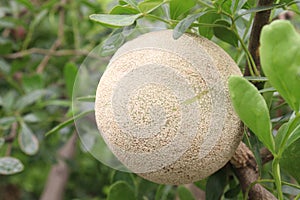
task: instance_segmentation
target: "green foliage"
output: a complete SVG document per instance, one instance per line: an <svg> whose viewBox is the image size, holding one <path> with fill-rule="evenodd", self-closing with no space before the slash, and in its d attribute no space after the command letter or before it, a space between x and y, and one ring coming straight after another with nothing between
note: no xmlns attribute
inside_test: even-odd
<svg viewBox="0 0 300 200"><path fill-rule="evenodd" d="M140 2L138 5L138 10L143 13L150 13L162 5L165 2L162 0L147 0Z"/></svg>
<svg viewBox="0 0 300 200"><path fill-rule="evenodd" d="M298 140L294 142L289 146L286 148L282 155L282 157L280 160L281 167L290 174L300 183L300 174L299 170L300 162L300 157L299 153L300 149L300 139L298 139Z"/></svg>
<svg viewBox="0 0 300 200"><path fill-rule="evenodd" d="M270 151L274 153L275 149L273 136L271 132L271 125L269 113L268 108L264 99L259 93L257 89L250 83L245 79L239 76L231 76L229 80L229 87L231 99L234 107L241 120L253 131L260 140Z"/></svg>
<svg viewBox="0 0 300 200"><path fill-rule="evenodd" d="M182 21L179 22L174 29L173 35L174 39L177 39L183 35L189 28L195 20L196 20L203 15L207 14L205 13L207 12L200 12L202 13L197 13L190 15L182 20Z"/></svg>
<svg viewBox="0 0 300 200"><path fill-rule="evenodd" d="M33 155L37 153L39 148L39 142L37 138L33 133L31 129L23 122L19 123L21 124L20 128L21 130L18 136L18 139L21 150L25 153L29 155Z"/></svg>
<svg viewBox="0 0 300 200"><path fill-rule="evenodd" d="M300 36L289 21L275 21L263 28L260 40L261 44L260 50L261 54L261 61L263 70L270 82L295 112L294 116L290 117L289 121L283 124L278 131L275 141L276 147L276 153L273 165L274 170L279 174L279 164L290 174L299 181L300 175L299 171L293 166L299 166L299 163L295 162L298 158L297 149L297 141L299 141L300 135L300 118L299 114L300 104L300 80L299 76L300 70L299 50ZM277 178L277 187L280 187L280 178ZM284 42L281 38L285 38Z"/></svg>
<svg viewBox="0 0 300 200"><path fill-rule="evenodd" d="M236 47L238 47L238 39L237 35L233 32L232 32L230 27L230 23L225 20L217 20L213 23L215 23L216 27L213 28L214 35L225 42L226 42Z"/></svg>
<svg viewBox="0 0 300 200"><path fill-rule="evenodd" d="M179 186L177 189L177 190L179 197L180 200L195 200L194 196L193 195L190 191L191 190L189 190L184 186Z"/></svg>
<svg viewBox="0 0 300 200"><path fill-rule="evenodd" d="M277 133L275 140L275 149L273 143L273 138L271 132L268 133L261 130L255 130L256 123L252 123L256 120L251 116L255 116L260 120L260 123L265 123L264 127L270 130L270 120L268 116L268 108L265 102L254 87L240 78L231 77L229 84L232 101L237 112L246 125L248 126L269 149L274 154L274 159L272 164L273 174L278 192L279 199L283 199L281 188L280 164L289 173L299 181L299 173L294 166L299 164L294 162L297 157L295 145L300 137L300 121L299 110L300 90L299 86L300 80L298 77L299 66L298 53L298 45L292 46L300 42L299 35L294 29L290 22L284 21L276 21L263 28L261 39L261 48L260 48L262 67L269 81L267 86L274 86L278 92L282 95L295 112L286 123L282 124ZM244 110L251 110L251 106L254 111L251 115L247 116ZM266 100L271 106L271 95L265 96ZM264 112L266 117L262 117L261 112ZM283 43L282 38L288 38ZM252 104L244 104L247 102L252 102ZM249 85L245 89L243 85ZM246 93L242 94L243 89ZM269 91L273 91L272 87ZM263 128L263 124L259 125ZM268 89L263 90L268 92ZM251 95L248 94L252 91Z"/></svg>
<svg viewBox="0 0 300 200"><path fill-rule="evenodd" d="M108 195L107 200L130 200L135 199L135 195L133 190L126 182L120 181L118 181L111 185Z"/></svg>
<svg viewBox="0 0 300 200"><path fill-rule="evenodd" d="M288 103L292 109L299 113L300 109L300 42L300 36L289 21L275 21L269 25L268 25L263 28L261 37L260 41L261 45L260 49L261 55L261 61L263 70L270 82L277 90Z"/></svg>
<svg viewBox="0 0 300 200"><path fill-rule="evenodd" d="M172 189L172 186L168 185L160 185L157 190L155 196L155 200L166 200L170 198L169 196L168 198L168 195Z"/></svg>
<svg viewBox="0 0 300 200"><path fill-rule="evenodd" d="M77 71L77 67L75 63L67 63L64 68L64 78L66 86L68 96L70 97L68 98L72 98L73 87L75 82L76 75L78 70Z"/></svg>
<svg viewBox="0 0 300 200"><path fill-rule="evenodd" d="M91 21L92 20L98 22L103 25L105 25L109 27L120 27L132 25L138 18L142 16L141 14L129 15L112 15L98 14L94 14L90 16Z"/></svg>
<svg viewBox="0 0 300 200"><path fill-rule="evenodd" d="M11 157L3 157L1 158L0 159L0 174L3 175L9 175L21 172L22 171L24 167L22 163L18 159Z"/></svg>
<svg viewBox="0 0 300 200"><path fill-rule="evenodd" d="M62 147L69 137L74 131L73 120L50 137L44 135L50 130L71 117L71 100L74 81L78 68L91 49L101 41L102 37L109 34L110 30L100 28L89 20L87 16L95 12L101 12L101 5L95 1L82 0L76 1L68 1L67 5L62 5L60 0L39 1L17 0L3 0L0 7L0 147L0 200L6 192L5 188L13 185L17 190L18 199L39 199L44 188L50 167L56 163L58 150ZM97 186L109 187L109 181L106 175L96 175L99 170L106 174L111 172L106 168L97 166L98 161L94 161L91 157L86 158L87 154L78 153L79 157L74 158L68 165L70 169L70 183L66 187L66 199L78 198L89 199L94 197L105 198L106 194L102 189L91 187L90 181L91 177L99 179L93 181ZM81 162L90 163L83 166ZM78 184L85 180L86 184Z"/></svg>
<svg viewBox="0 0 300 200"><path fill-rule="evenodd" d="M215 23L219 18L220 20L220 15L214 12L209 12L199 17L199 21L198 19L199 24L215 24ZM213 36L214 35L213 28L208 26L202 26L200 27L199 28L199 34L209 39L211 39Z"/></svg>
<svg viewBox="0 0 300 200"><path fill-rule="evenodd" d="M227 184L227 175L225 170L223 169L221 169L209 177L206 184L206 199L209 200L220 199L223 195L225 188Z"/></svg>
<svg viewBox="0 0 300 200"><path fill-rule="evenodd" d="M27 93L31 92L35 90L42 90L40 89L44 88L44 82L42 76L39 74L36 74L32 75L26 75L22 77L22 84L25 92Z"/></svg>
<svg viewBox="0 0 300 200"><path fill-rule="evenodd" d="M170 3L170 18L174 20L178 19L183 16L183 18L190 9L194 7L196 3L195 2L194 0L188 0L184 1L180 0L171 0Z"/></svg>

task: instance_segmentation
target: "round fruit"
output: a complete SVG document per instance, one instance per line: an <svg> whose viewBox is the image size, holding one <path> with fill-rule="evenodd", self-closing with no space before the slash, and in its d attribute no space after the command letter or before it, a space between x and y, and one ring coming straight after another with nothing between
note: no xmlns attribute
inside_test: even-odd
<svg viewBox="0 0 300 200"><path fill-rule="evenodd" d="M117 158L131 171L151 181L164 184L181 184L190 183L207 177L225 165L234 153L242 137L241 123L234 111L229 98L227 82L230 75L241 75L240 70L231 58L219 47L207 39L189 34L185 34L177 40L172 39L173 30L165 30L145 34L125 44L115 53L99 83L97 90L95 109L98 128L108 146Z"/></svg>

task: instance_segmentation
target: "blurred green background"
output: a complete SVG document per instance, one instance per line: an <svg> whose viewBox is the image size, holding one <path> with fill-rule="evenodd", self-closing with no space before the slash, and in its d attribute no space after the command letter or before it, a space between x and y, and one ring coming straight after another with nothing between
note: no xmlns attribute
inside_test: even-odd
<svg viewBox="0 0 300 200"><path fill-rule="evenodd" d="M29 130L29 140L32 132L39 142L37 153L30 157L30 151L35 151L34 147L26 146L20 148L20 138L15 138L10 142L0 145L0 157L11 156L20 160L24 166L24 170L20 173L13 175L0 175L0 200L29 199L39 199L43 191L51 167L57 163L58 151L68 140L74 131L74 126L69 126L50 136L45 137L45 133L61 122L71 117L71 96L73 80L72 72L79 67L83 60L91 50L103 40L112 30L104 28L89 20L88 15L95 13L101 13L113 5L112 0L78 0L74 1L54 0L1 0L0 5L0 138L7 139L11 136L11 126L15 124L17 131L25 132L23 136L26 140L26 129L19 124L26 124ZM112 170L99 162L89 154L82 151L78 144L74 158L67 161L70 171L70 176L66 186L65 199L104 199L111 181Z"/></svg>

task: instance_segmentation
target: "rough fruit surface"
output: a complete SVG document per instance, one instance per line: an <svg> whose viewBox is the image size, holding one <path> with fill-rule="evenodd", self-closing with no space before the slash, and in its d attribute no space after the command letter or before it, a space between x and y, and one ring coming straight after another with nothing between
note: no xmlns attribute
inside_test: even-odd
<svg viewBox="0 0 300 200"><path fill-rule="evenodd" d="M97 90L95 108L97 126L105 141L116 157L131 171L151 181L163 184L182 184L194 182L210 175L225 165L232 156L242 137L241 124L230 103L227 81L231 74L241 75L240 70L231 58L219 47L207 39L187 34L175 41L172 37L172 29L145 34L125 44L115 53L99 83Z"/></svg>

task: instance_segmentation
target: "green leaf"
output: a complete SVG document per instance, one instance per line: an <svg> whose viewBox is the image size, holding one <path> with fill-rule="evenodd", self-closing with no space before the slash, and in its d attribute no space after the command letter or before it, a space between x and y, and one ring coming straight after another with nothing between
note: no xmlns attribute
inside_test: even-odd
<svg viewBox="0 0 300 200"><path fill-rule="evenodd" d="M32 36L36 26L38 26L41 22L47 15L48 14L48 10L44 9L46 10L43 10L37 14L35 16L31 22L30 23L29 29L26 37L22 44L22 48L25 49L27 48L30 43L32 39Z"/></svg>
<svg viewBox="0 0 300 200"><path fill-rule="evenodd" d="M94 95L89 95L87 96L79 97L76 99L77 101L90 102L95 102L95 100L96 96Z"/></svg>
<svg viewBox="0 0 300 200"><path fill-rule="evenodd" d="M40 103L39 104L40 107L51 106L55 106L70 107L72 104L73 103L69 100L57 100L53 99L55 100L47 100L43 101Z"/></svg>
<svg viewBox="0 0 300 200"><path fill-rule="evenodd" d="M294 129L290 135L290 137L288 139L287 144L286 142L286 147L288 147L300 138L300 123L298 123L297 127Z"/></svg>
<svg viewBox="0 0 300 200"><path fill-rule="evenodd" d="M106 39L101 47L100 51L102 56L107 56L111 55L117 51L120 46L125 42L125 37L123 33L118 30L119 31L115 31L111 36Z"/></svg>
<svg viewBox="0 0 300 200"><path fill-rule="evenodd" d="M123 0L119 2L121 3L119 4L123 4L120 2L127 3L129 5L133 6L131 7L136 7L137 5L137 1L135 0Z"/></svg>
<svg viewBox="0 0 300 200"><path fill-rule="evenodd" d="M35 90L23 96L17 100L15 107L17 110L21 110L28 106L29 106L39 100L44 96L48 94L48 91L46 90Z"/></svg>
<svg viewBox="0 0 300 200"><path fill-rule="evenodd" d="M34 27L38 25L44 18L45 17L47 16L48 10L43 10L37 14L33 19L32 24L29 25Z"/></svg>
<svg viewBox="0 0 300 200"><path fill-rule="evenodd" d="M16 120L16 118L12 116L8 116L10 117L4 117L0 118L0 128L3 129L8 129Z"/></svg>
<svg viewBox="0 0 300 200"><path fill-rule="evenodd" d="M5 139L1 137L0 140L0 149L5 143Z"/></svg>
<svg viewBox="0 0 300 200"><path fill-rule="evenodd" d="M173 34L173 38L176 39L177 39L183 35L191 25L194 21L195 21L200 17L206 13L207 12L201 12L203 13L198 13L190 15L185 18L178 23L174 29Z"/></svg>
<svg viewBox="0 0 300 200"><path fill-rule="evenodd" d="M74 84L78 69L75 63L70 62L68 63L64 66L64 78L66 86L68 96L70 97L68 98L72 98L72 96L73 88Z"/></svg>
<svg viewBox="0 0 300 200"><path fill-rule="evenodd" d="M85 116L90 113L95 111L93 110L88 110L90 111L86 111L81 113L77 115L75 115L71 118L61 123L53 128L44 135L47 136L58 131L63 128L73 123L74 121L75 120Z"/></svg>
<svg viewBox="0 0 300 200"><path fill-rule="evenodd" d="M92 14L91 16L90 14L90 19L99 23L103 25L103 26L112 27L120 27L132 25L138 18L142 16L142 14L128 15L118 15L100 14Z"/></svg>
<svg viewBox="0 0 300 200"><path fill-rule="evenodd" d="M269 110L271 108L273 95L274 93L274 91L266 91L268 92L264 92L263 95L264 98L267 104ZM268 82L267 81L264 85L264 89L267 89L271 87L271 84Z"/></svg>
<svg viewBox="0 0 300 200"><path fill-rule="evenodd" d="M247 0L233 0L234 3L232 4L233 8L232 10L234 14L235 13L238 12L241 8L242 10L242 7L246 4Z"/></svg>
<svg viewBox="0 0 300 200"><path fill-rule="evenodd" d="M9 91L3 96L2 101L2 105L5 111L10 112L11 112L13 108L15 105L16 100L17 96L17 93L15 91L11 90Z"/></svg>
<svg viewBox="0 0 300 200"><path fill-rule="evenodd" d="M139 181L138 186L138 194L136 199L154 199L155 197L155 192L157 191L157 187L158 185L156 183L149 181L145 179L143 179Z"/></svg>
<svg viewBox="0 0 300 200"><path fill-rule="evenodd" d="M200 189L205 191L206 189L207 179L204 179L196 182L194 182L194 185L198 187Z"/></svg>
<svg viewBox="0 0 300 200"><path fill-rule="evenodd" d="M290 119L289 122L283 124L279 129L275 138L276 151L278 152L282 152L287 148L293 143L300 138L300 116L296 116L296 117Z"/></svg>
<svg viewBox="0 0 300 200"><path fill-rule="evenodd" d="M11 69L10 65L4 60L2 59L0 59L0 73L2 73L6 75L8 75L10 73ZM2 47L0 48L6 48L1 45L1 41L0 44Z"/></svg>
<svg viewBox="0 0 300 200"><path fill-rule="evenodd" d="M33 75L28 75L30 76L26 75L22 76L22 84L23 88L26 93L32 92L32 91L44 88L44 82L41 75L40 74L37 74Z"/></svg>
<svg viewBox="0 0 300 200"><path fill-rule="evenodd" d="M159 185L159 186L156 192L155 196L155 200L166 200L168 199L168 195L170 192L172 188L172 186L168 185Z"/></svg>
<svg viewBox="0 0 300 200"><path fill-rule="evenodd" d="M283 185L282 188L282 192L286 194L294 195L295 196L300 194L300 189L287 185Z"/></svg>
<svg viewBox="0 0 300 200"><path fill-rule="evenodd" d="M134 25L127 26L122 28L122 33L125 38L130 36L136 29L136 23L132 24Z"/></svg>
<svg viewBox="0 0 300 200"><path fill-rule="evenodd" d="M1 36L0 39L0 47L1 45L0 51L0 55L7 54L11 53L13 50L13 44L10 40L6 39L3 39ZM1 71L1 66L0 69ZM1 20L2 22L2 19Z"/></svg>
<svg viewBox="0 0 300 200"><path fill-rule="evenodd" d="M140 2L138 5L138 9L143 13L150 13L159 7L164 3L164 0L147 0Z"/></svg>
<svg viewBox="0 0 300 200"><path fill-rule="evenodd" d="M207 181L206 188L206 200L212 200L221 199L222 196L224 192L224 190L227 184L227 178L226 171L223 169L221 169L209 177Z"/></svg>
<svg viewBox="0 0 300 200"><path fill-rule="evenodd" d="M34 113L28 113L30 114L25 114L27 115L23 116L23 120L28 123L36 123L41 121L40 117L38 116Z"/></svg>
<svg viewBox="0 0 300 200"><path fill-rule="evenodd" d="M292 144L284 151L280 160L280 166L287 172L292 176L300 183L300 172L299 168L300 164L300 153L299 155L300 149L300 139L299 139Z"/></svg>
<svg viewBox="0 0 300 200"><path fill-rule="evenodd" d="M276 152L280 152L278 151L282 149L280 149L282 146L282 144L286 134L287 134L289 126L289 124L291 123L287 122L283 124L282 124L278 130L275 138L275 148Z"/></svg>
<svg viewBox="0 0 300 200"><path fill-rule="evenodd" d="M268 10L271 10L275 8L282 7L286 4L283 3L281 4L275 4L267 6L258 6L254 8L249 9L243 12L236 17L235 20L240 17L247 14L260 12Z"/></svg>
<svg viewBox="0 0 300 200"><path fill-rule="evenodd" d="M215 24L220 25L213 28L214 35L218 38L225 42L230 44L236 47L238 47L238 38L235 33L231 30L230 23L224 20L217 20L215 23Z"/></svg>
<svg viewBox="0 0 300 200"><path fill-rule="evenodd" d="M130 7L132 6L126 5L116 5L118 6L113 7L109 14L115 14L113 15L120 14L137 14L140 12L134 8Z"/></svg>
<svg viewBox="0 0 300 200"><path fill-rule="evenodd" d="M34 7L32 3L30 2L32 1L26 0L17 0L18 3L22 4L32 12L34 11Z"/></svg>
<svg viewBox="0 0 300 200"><path fill-rule="evenodd" d="M206 24L214 24L219 18L220 20L220 15L214 12L208 12L199 18L199 23ZM199 30L199 34L209 39L211 39L213 36L213 28L211 27L206 26L202 26L200 25L198 29Z"/></svg>
<svg viewBox="0 0 300 200"><path fill-rule="evenodd" d="M268 81L268 78L267 77L263 77L249 76L245 76L244 78L249 81L251 81L264 82Z"/></svg>
<svg viewBox="0 0 300 200"><path fill-rule="evenodd" d="M285 20L276 20L269 25L265 26L262 31L260 41L261 44L260 49L261 62L262 68L264 72L268 78L272 86L275 87L280 94L286 101L291 107L291 108L297 112L300 110L300 42L300 36L289 21Z"/></svg>
<svg viewBox="0 0 300 200"><path fill-rule="evenodd" d="M178 186L177 190L179 197L180 200L195 200L194 196L193 195L190 191L191 190L189 190L185 187L181 185L179 186Z"/></svg>
<svg viewBox="0 0 300 200"><path fill-rule="evenodd" d="M110 187L108 195L107 200L131 200L136 199L135 196L135 194L133 190L126 182L122 181L117 181L119 182L116 182Z"/></svg>
<svg viewBox="0 0 300 200"><path fill-rule="evenodd" d="M272 87L267 87L269 88L266 88L259 90L259 93L263 93L262 94L270 92L276 92L276 89Z"/></svg>
<svg viewBox="0 0 300 200"><path fill-rule="evenodd" d="M236 198L241 191L241 189L240 185L236 185L235 187L231 188L227 191L225 192L224 197L228 199L232 199Z"/></svg>
<svg viewBox="0 0 300 200"><path fill-rule="evenodd" d="M231 76L229 79L229 89L232 102L234 108L236 112L239 116L242 121L251 129L262 143L273 153L275 149L274 146L274 139L271 130L271 125L269 113L267 105L264 99L260 94L256 88L244 78L239 76Z"/></svg>
<svg viewBox="0 0 300 200"><path fill-rule="evenodd" d="M130 185L134 185L134 181L135 181L132 173L123 172L121 171L115 170L112 175L111 179L111 183L113 183L119 181L123 181L129 184Z"/></svg>
<svg viewBox="0 0 300 200"><path fill-rule="evenodd" d="M10 175L18 173L22 171L23 171L24 167L20 160L16 158L10 157L4 157L0 158L0 174L3 175Z"/></svg>
<svg viewBox="0 0 300 200"><path fill-rule="evenodd" d="M191 8L195 6L195 4L196 4L194 0L184 0L186 1L178 0L171 0L170 3L170 18L175 20L179 18L181 16L188 12Z"/></svg>
<svg viewBox="0 0 300 200"><path fill-rule="evenodd" d="M21 129L18 138L18 140L21 150L28 155L33 155L37 153L39 148L39 142L38 140L32 131L25 123L21 122Z"/></svg>
<svg viewBox="0 0 300 200"><path fill-rule="evenodd" d="M215 1L215 7L218 7L219 11L221 9L222 11L228 14L231 14L232 12L231 7L232 9L232 1L222 0L220 1Z"/></svg>
<svg viewBox="0 0 300 200"><path fill-rule="evenodd" d="M280 0L280 3L289 3L295 0ZM297 2L296 0L295 2Z"/></svg>

